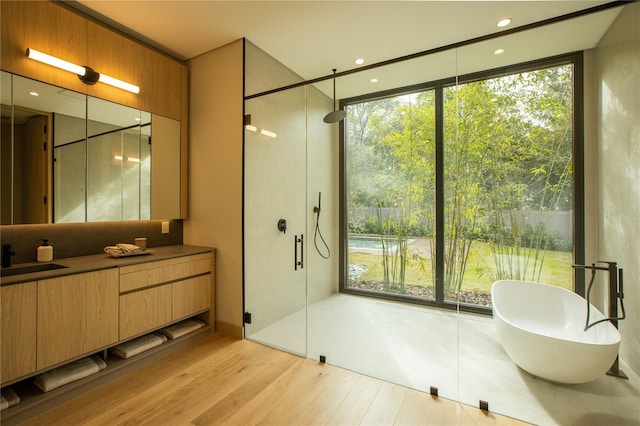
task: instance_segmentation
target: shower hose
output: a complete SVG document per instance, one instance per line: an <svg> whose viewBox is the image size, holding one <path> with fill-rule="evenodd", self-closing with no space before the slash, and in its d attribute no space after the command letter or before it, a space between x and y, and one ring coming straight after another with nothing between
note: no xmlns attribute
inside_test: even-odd
<svg viewBox="0 0 640 426"><path fill-rule="evenodd" d="M316 224L314 236L314 245L318 253L322 258L327 259L330 257L330 250L328 246L321 233L319 226L320 212L319 207L316 211ZM326 254L322 252L318 246L317 238L319 235L320 239L326 250Z"/></svg>

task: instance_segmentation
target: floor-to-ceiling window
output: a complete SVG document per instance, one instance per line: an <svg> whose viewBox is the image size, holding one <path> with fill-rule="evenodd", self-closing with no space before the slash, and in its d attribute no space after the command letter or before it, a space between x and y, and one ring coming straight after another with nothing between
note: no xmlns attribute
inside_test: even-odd
<svg viewBox="0 0 640 426"><path fill-rule="evenodd" d="M345 187L347 195L349 262L348 287L372 291L435 300L433 259L435 223L435 92L432 88L399 95L349 105L346 132L347 154Z"/></svg>
<svg viewBox="0 0 640 426"><path fill-rule="evenodd" d="M573 275L575 214L583 214L574 210L575 172L575 153L582 143L576 135L575 92L578 55L570 55L461 77L344 101L347 117L342 135L344 147L345 241L346 269L341 289L345 291L447 306L461 306L476 310L490 310L490 284L499 279L529 280L574 289Z"/></svg>

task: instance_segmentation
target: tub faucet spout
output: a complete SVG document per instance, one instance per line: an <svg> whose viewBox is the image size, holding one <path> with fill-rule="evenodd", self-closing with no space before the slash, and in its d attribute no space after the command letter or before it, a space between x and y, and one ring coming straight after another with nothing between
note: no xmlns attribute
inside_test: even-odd
<svg viewBox="0 0 640 426"><path fill-rule="evenodd" d="M607 271L610 269L609 268L601 266L596 266L596 263L592 263L591 265L572 264L572 267L576 269L588 269L593 271L594 270L600 270ZM598 263L602 263L604 262L600 262Z"/></svg>

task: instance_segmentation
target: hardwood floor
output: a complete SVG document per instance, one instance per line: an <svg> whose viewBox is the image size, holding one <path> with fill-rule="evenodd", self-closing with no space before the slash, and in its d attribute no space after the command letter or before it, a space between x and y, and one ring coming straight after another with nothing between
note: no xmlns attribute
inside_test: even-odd
<svg viewBox="0 0 640 426"><path fill-rule="evenodd" d="M433 398L427 394L263 346L247 340L240 340L217 333L199 339L159 360L155 361L28 421L25 425L145 425L211 425L220 424L243 425L358 425L522 425L526 423L439 398Z"/></svg>

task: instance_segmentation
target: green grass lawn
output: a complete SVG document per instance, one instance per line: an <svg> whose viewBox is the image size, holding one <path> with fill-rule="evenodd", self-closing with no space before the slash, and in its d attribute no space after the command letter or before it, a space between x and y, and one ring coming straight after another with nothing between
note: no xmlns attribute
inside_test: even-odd
<svg viewBox="0 0 640 426"><path fill-rule="evenodd" d="M496 278L496 267L489 243L473 241L461 289L489 293L492 284ZM544 255L542 271L539 281L545 283L559 286L572 290L572 252L546 251ZM349 263L362 265L367 267L367 271L359 279L375 281L383 281L382 255L357 252L349 253ZM411 259L406 269L405 284L433 286L433 277L431 259L426 259L422 261ZM525 279L530 280L530 273ZM411 243L408 249L411 250Z"/></svg>

